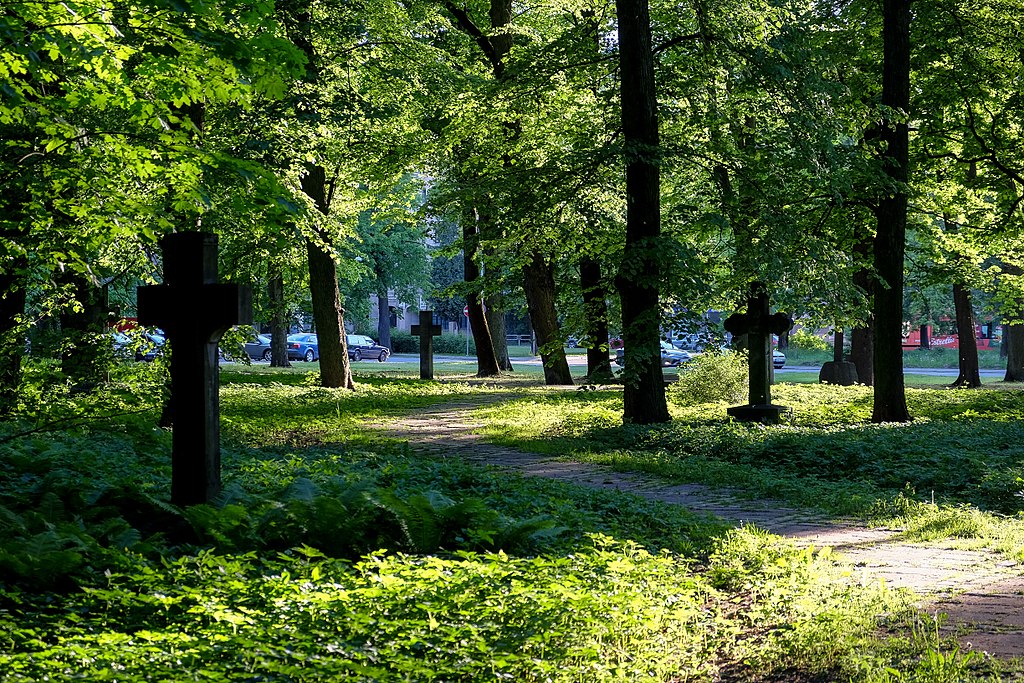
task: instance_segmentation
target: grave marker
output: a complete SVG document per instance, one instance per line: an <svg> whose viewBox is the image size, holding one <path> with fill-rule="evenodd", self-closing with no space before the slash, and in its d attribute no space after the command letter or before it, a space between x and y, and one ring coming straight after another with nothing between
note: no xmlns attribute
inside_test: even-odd
<svg viewBox="0 0 1024 683"><path fill-rule="evenodd" d="M748 338L749 396L748 405L730 407L727 413L740 421L778 423L782 412L787 411L788 407L772 404L770 389L772 362L771 335L784 333L792 327L792 320L784 313L771 314L766 285L755 281L750 287L747 312L733 314L723 322L725 329L734 335L746 334Z"/></svg>
<svg viewBox="0 0 1024 683"><path fill-rule="evenodd" d="M434 379L433 372L433 337L441 335L441 327L433 322L433 311L422 309L419 313L419 325L411 325L411 334L420 338L420 379Z"/></svg>
<svg viewBox="0 0 1024 683"><path fill-rule="evenodd" d="M223 333L233 325L252 323L251 290L246 286L217 283L217 236L209 233L186 232L167 235L161 240L164 268L164 285L138 287L138 319L141 324L161 327L165 331L171 350L170 376L171 382L170 410L173 422L171 502L180 506L210 502L220 491L218 343Z"/></svg>

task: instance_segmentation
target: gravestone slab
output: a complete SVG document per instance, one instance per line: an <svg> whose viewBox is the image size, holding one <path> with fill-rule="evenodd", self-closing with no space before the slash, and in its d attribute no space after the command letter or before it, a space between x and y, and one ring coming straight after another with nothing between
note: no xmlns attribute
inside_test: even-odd
<svg viewBox="0 0 1024 683"><path fill-rule="evenodd" d="M819 383L824 383L842 386L850 386L858 383L858 375L855 363L847 361L828 361L823 364L819 374Z"/></svg>
<svg viewBox="0 0 1024 683"><path fill-rule="evenodd" d="M433 322L433 310L420 310L419 315L419 325L411 325L411 334L420 338L420 379L434 379L433 372L433 337L441 335L441 327Z"/></svg>
<svg viewBox="0 0 1024 683"><path fill-rule="evenodd" d="M170 412L173 424L171 503L181 506L210 502L220 491L218 342L225 331L234 325L252 323L251 290L244 285L217 283L217 236L209 233L184 232L167 235L161 240L164 268L164 285L138 287L138 319L142 325L161 327L165 331L171 351L170 374Z"/></svg>
<svg viewBox="0 0 1024 683"><path fill-rule="evenodd" d="M726 412L740 421L779 423L782 413L788 411L788 407L773 404L770 393L772 364L771 336L781 334L792 327L792 320L783 313L771 314L766 285L755 281L750 287L747 304L747 313L735 313L724 321L724 328L734 335L748 335L749 392L748 405L730 407Z"/></svg>

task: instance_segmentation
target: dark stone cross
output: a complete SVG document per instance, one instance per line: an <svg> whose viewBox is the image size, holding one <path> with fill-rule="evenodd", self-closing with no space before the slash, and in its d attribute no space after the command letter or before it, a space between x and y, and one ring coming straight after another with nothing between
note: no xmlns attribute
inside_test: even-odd
<svg viewBox="0 0 1024 683"><path fill-rule="evenodd" d="M218 343L223 333L233 325L252 323L251 290L245 286L217 283L217 236L209 233L185 232L167 235L161 240L164 268L164 284L137 288L138 322L163 328L171 348L170 376L171 382L170 410L173 423L171 502L177 505L185 506L208 502L218 494L221 486L219 432Z"/></svg>
<svg viewBox="0 0 1024 683"><path fill-rule="evenodd" d="M441 327L433 323L433 311L422 309L419 313L419 325L411 325L411 334L420 338L420 379L434 379L433 372L433 337L441 334Z"/></svg>
<svg viewBox="0 0 1024 683"><path fill-rule="evenodd" d="M750 287L747 312L733 314L723 322L725 329L734 335L746 334L748 339L749 395L748 405L731 407L726 412L738 420L775 423L779 422L781 414L788 407L772 404L770 389L772 365L771 335L781 334L793 327L791 319L784 313L771 314L766 285L755 281Z"/></svg>
<svg viewBox="0 0 1024 683"><path fill-rule="evenodd" d="M834 331L833 345L834 357L832 361L825 362L819 372L819 382L847 386L856 384L858 380L858 375L855 363L844 360L844 331L837 327Z"/></svg>

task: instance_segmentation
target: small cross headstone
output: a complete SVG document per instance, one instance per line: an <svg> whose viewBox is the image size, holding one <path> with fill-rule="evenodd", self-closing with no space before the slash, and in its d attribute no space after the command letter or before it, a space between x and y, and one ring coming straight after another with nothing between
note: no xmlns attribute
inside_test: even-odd
<svg viewBox="0 0 1024 683"><path fill-rule="evenodd" d="M411 334L420 338L420 379L434 379L433 372L433 337L441 335L441 327L433 322L433 311L422 309L419 313L419 325L411 325Z"/></svg>
<svg viewBox="0 0 1024 683"><path fill-rule="evenodd" d="M171 502L180 506L210 502L220 491L218 343L223 333L233 325L252 323L251 290L245 286L217 283L217 238L214 234L189 232L166 235L161 241L164 267L164 285L138 287L138 319L141 324L161 327L166 333L171 350L170 376L171 380L170 412L173 420Z"/></svg>
<svg viewBox="0 0 1024 683"><path fill-rule="evenodd" d="M756 282L751 284L747 313L735 313L724 321L724 328L734 335L746 334L748 339L749 395L748 405L730 407L727 413L740 421L750 421L776 423L780 421L781 413L786 411L787 407L772 404L770 389L772 368L771 335L781 334L793 327L791 319L783 313L770 314L767 289L763 283Z"/></svg>
<svg viewBox="0 0 1024 683"><path fill-rule="evenodd" d="M819 372L819 382L845 386L856 384L858 380L858 374L855 364L844 359L844 331L838 327L834 331L834 341L833 345L834 357L832 361L825 362Z"/></svg>

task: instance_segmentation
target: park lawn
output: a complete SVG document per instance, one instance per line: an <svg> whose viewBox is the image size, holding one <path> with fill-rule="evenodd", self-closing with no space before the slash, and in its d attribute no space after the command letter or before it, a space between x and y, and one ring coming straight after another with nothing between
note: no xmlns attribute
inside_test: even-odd
<svg viewBox="0 0 1024 683"><path fill-rule="evenodd" d="M937 368L954 369L958 368L959 358L957 349L936 347L931 349L904 349L903 355L905 368L926 368L933 369ZM792 366L809 365L820 367L824 362L833 360L833 353L831 349L826 350L804 349L792 346L784 351L787 357L787 364ZM980 369L1006 369L1006 359L1000 356L999 350L985 350L978 351Z"/></svg>
<svg viewBox="0 0 1024 683"><path fill-rule="evenodd" d="M563 443L571 442L565 425L577 425L580 443L593 440L596 415L616 400L610 392L557 393L515 384L510 388L365 376L355 392L319 388L307 372L223 372L222 404L224 493L215 504L179 510L167 504L169 434L156 427L159 393L155 385L112 384L105 395L86 398L40 388L33 404L51 407L0 425L0 681L75 680L160 681L431 681L826 681L988 680L1010 670L1000 662L960 653L916 612L911 595L859 581L825 552L799 548L755 529L732 529L680 509L617 492L589 490L558 482L526 479L444 458L417 455L402 444L375 436L367 425L393 414L453 400L521 398L516 411L550 424L538 411L554 409ZM104 420L81 412L104 406ZM582 410L575 421L564 412L573 405ZM508 423L510 412L497 410L494 419ZM515 422L521 435L532 420Z"/></svg>

